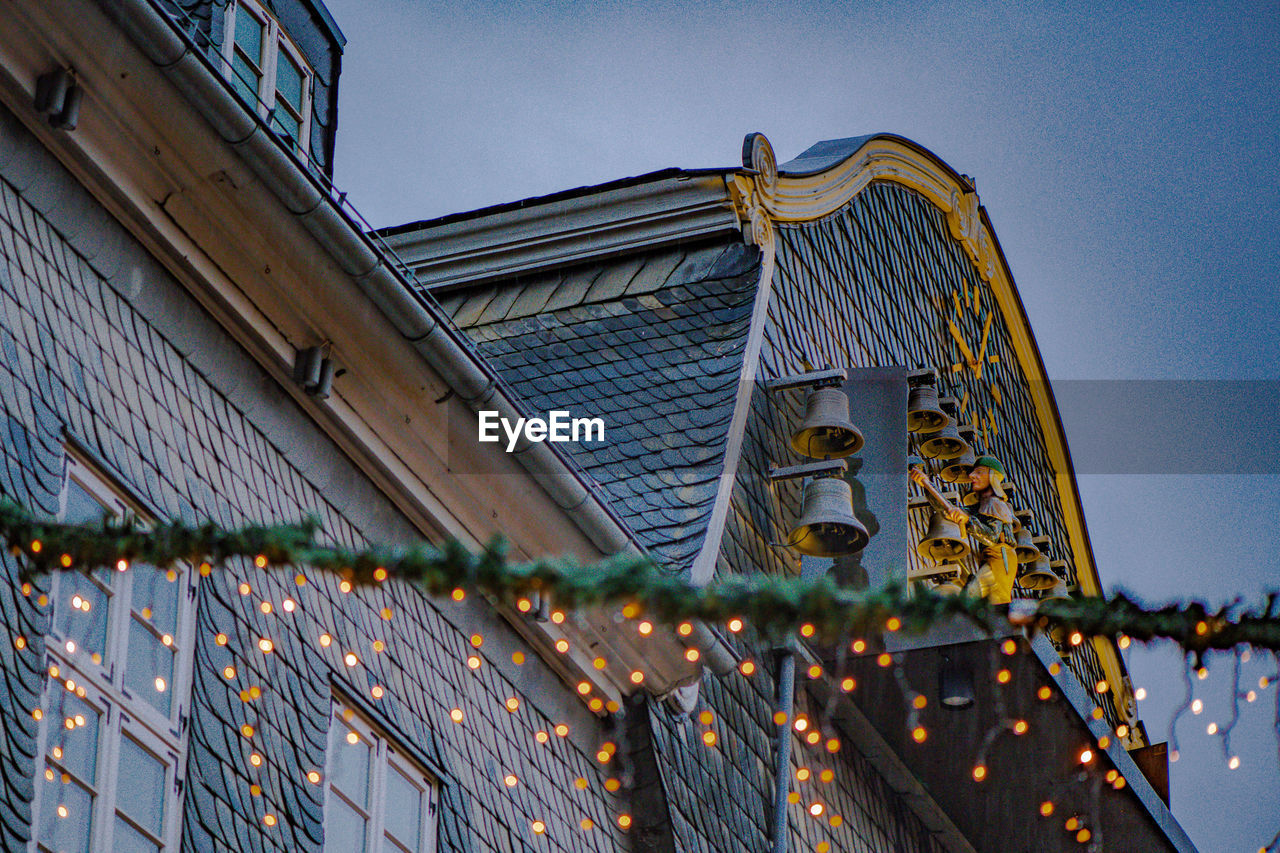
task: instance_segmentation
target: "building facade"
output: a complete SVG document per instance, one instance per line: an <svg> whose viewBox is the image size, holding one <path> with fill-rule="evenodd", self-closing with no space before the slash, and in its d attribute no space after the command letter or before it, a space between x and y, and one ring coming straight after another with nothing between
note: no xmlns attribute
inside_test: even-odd
<svg viewBox="0 0 1280 853"><path fill-rule="evenodd" d="M211 520L223 526L318 517L328 540L347 545L454 538L475 549L502 535L516 558L650 553L665 570L703 583L736 573L829 571L934 584L939 572L915 549L928 517L901 469L851 471L871 540L864 566L812 564L784 544L804 510L801 479L775 479L774 469L799 462L789 442L806 400L802 385L778 393L769 382L828 369L897 371L905 420L907 377L932 368L985 451L1002 457L1062 579L1082 595L1100 591L1054 405L1010 276L970 182L914 143L887 135L822 143L779 169L764 138L748 136L742 167L661 173L369 234L330 185L343 36L317 0L172 3L149 0L23 2L0 19L0 294L0 403L4 416L0 494L50 517ZM771 643L715 625L653 626L609 612L560 613L553 603L429 597L405 583L354 591L338 577L241 565L66 573L21 584L19 558L5 554L0 830L4 850L60 850L1067 850L1080 846L1061 818L1076 814L1125 849L1191 849L1127 751L1147 746L1114 645L1017 639L1002 693L979 676L1005 638L945 637L905 647L872 635L861 652ZM478 409L514 416L563 409L603 418L605 441L504 447L473 440ZM972 709L950 713L933 701L944 664L976 673ZM1100 749L1092 780L1113 768L1128 786L1073 783L1081 744ZM1033 736L983 740L1019 701ZM889 444L903 461L925 440L899 428ZM900 514L867 512L896 487ZM973 761L991 765L986 788L972 778ZM1052 821L1035 813L1042 800L1059 804ZM915 744L908 718L931 733Z"/></svg>

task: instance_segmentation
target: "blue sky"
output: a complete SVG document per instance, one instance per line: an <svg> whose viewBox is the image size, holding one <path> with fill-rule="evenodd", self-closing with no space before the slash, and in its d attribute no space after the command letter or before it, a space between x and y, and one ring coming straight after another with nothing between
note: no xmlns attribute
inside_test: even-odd
<svg viewBox="0 0 1280 853"><path fill-rule="evenodd" d="M1087 8L1075 4L701 3L433 3L404 0L328 0L349 41L342 77L336 178L374 225L396 224L670 167L735 165L744 133L764 131L784 161L818 140L888 129L915 139L976 180L1012 269L1051 377L1060 380L1163 379L1275 379L1280 376L1280 231L1280 171L1277 167L1280 5L1114 3ZM1080 458L1080 488L1103 580L1154 600L1192 596L1220 602L1279 587L1280 480L1274 458L1280 445L1280 409L1274 383L1261 386L1257 404L1200 384L1193 418L1183 413L1173 437L1130 424L1116 427L1108 448L1165 446L1169 466L1140 474L1111 474L1105 457ZM1171 767L1175 814L1203 850L1256 850L1280 828L1274 686L1245 710L1234 743L1242 768L1228 771L1219 740L1204 733L1208 721L1226 722L1231 663L1224 658L1196 688L1207 710L1179 724L1182 759ZM1169 649L1130 651L1133 681L1149 691L1141 710L1154 740L1164 739L1183 690L1179 656ZM1223 462L1230 475L1176 473L1183 452ZM1063 410L1067 433L1098 430L1088 404ZM1253 680L1276 664L1254 660L1244 668ZM1144 417L1165 422L1158 405ZM1239 461L1256 452L1257 468Z"/></svg>

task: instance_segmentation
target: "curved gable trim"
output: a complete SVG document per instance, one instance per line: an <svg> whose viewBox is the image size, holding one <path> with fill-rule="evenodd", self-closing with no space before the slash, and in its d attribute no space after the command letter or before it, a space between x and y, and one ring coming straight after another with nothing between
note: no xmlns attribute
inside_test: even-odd
<svg viewBox="0 0 1280 853"><path fill-rule="evenodd" d="M890 181L918 192L944 213L953 238L958 241L992 291L1011 334L1018 360L1029 382L1034 406L1052 463L1082 591L1088 595L1100 595L1102 590L1094 561L1070 455L1060 417L1030 325L1010 271L985 209L981 206L972 180L958 173L929 150L901 136L883 133L819 143L779 168L767 139L762 134L749 134L743 144L744 171L731 177L731 191L744 221L804 222L823 218L842 208L874 181Z"/></svg>

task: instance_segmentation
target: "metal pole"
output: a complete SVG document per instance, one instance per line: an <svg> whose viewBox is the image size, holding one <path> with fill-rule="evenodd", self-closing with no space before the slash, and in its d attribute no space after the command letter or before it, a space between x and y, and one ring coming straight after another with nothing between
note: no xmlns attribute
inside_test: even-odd
<svg viewBox="0 0 1280 853"><path fill-rule="evenodd" d="M773 827L772 853L786 853L788 847L789 829L787 814L790 772L791 742L791 720L794 704L795 680L795 651L789 647L782 650L779 662L776 709L786 715L777 730Z"/></svg>

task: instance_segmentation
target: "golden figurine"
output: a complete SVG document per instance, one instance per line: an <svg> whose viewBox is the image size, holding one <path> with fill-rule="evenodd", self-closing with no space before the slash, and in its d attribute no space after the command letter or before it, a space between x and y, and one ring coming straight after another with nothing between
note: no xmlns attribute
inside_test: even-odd
<svg viewBox="0 0 1280 853"><path fill-rule="evenodd" d="M908 471L911 480L921 486L931 505L981 544L982 564L977 576L980 594L995 604L1010 603L1017 572L1014 531L1014 515L1002 486L1006 474L1003 464L994 456L982 456L977 459L969 477L972 489L974 512L970 513L949 502L921 467L913 464Z"/></svg>

